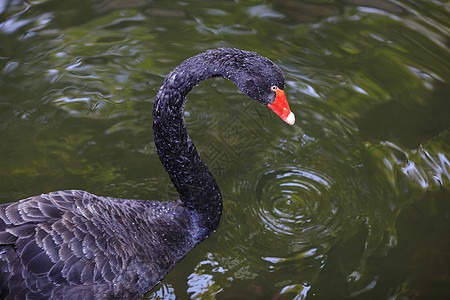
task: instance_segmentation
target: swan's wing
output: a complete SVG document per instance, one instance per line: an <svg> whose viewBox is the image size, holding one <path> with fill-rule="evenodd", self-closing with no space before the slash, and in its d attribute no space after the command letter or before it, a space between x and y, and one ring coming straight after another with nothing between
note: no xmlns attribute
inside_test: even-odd
<svg viewBox="0 0 450 300"><path fill-rule="evenodd" d="M50 297L62 299L76 294L82 299L104 298L113 297L123 299L143 294L159 282L173 266L180 259L200 241L195 237L199 234L194 215L179 202L156 202L99 197L83 191L72 191L55 192L25 199L15 203L0 205L0 272L1 276L0 299L4 298L9 291L17 297L12 299L25 299L25 295L46 299Z"/></svg>
<svg viewBox="0 0 450 300"><path fill-rule="evenodd" d="M71 289L82 299L94 299L93 290L91 286L95 281L97 290L101 290L101 286L114 276L114 272L106 262L103 244L96 242L104 240L101 233L92 222L81 213L90 194L82 191L61 191L25 199L15 203L0 205L0 263L1 283L0 298L4 299L9 290L9 296L5 299L38 299L61 298L63 294L67 295L71 293Z"/></svg>

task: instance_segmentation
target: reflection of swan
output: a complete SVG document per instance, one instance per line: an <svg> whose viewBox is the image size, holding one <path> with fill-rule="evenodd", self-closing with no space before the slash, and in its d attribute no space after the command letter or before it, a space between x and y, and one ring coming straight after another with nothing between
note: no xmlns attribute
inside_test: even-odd
<svg viewBox="0 0 450 300"><path fill-rule="evenodd" d="M273 62L255 53L233 49L220 49L208 51L187 59L169 74L156 95L153 113L154 136L158 154L180 196L179 200L164 202L99 197L84 191L60 191L29 198L13 203L0 205L0 262L1 282L0 299L129 299L141 296L155 286L180 259L197 244L213 232L219 224L222 208L222 199L218 186L197 152L186 131L183 116L183 108L186 96L193 87L203 80L213 77L221 76L231 80L246 94L257 101L268 106L288 123L293 124L295 119L289 108L283 91L284 79L282 72Z"/></svg>

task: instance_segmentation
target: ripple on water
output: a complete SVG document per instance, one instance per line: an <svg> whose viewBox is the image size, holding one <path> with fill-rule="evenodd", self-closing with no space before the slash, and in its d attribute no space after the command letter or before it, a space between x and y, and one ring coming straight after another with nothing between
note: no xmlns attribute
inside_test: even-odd
<svg viewBox="0 0 450 300"><path fill-rule="evenodd" d="M237 190L245 191L244 195L240 194L240 199L246 199L247 205L243 212L250 232L243 243L249 251L257 251L256 256L270 264L269 268L276 267L282 267L288 261L302 261L302 265L318 266L322 264L324 255L336 241L336 234L351 229L355 219L348 217L355 208L355 201L348 201L349 191L355 188L352 176L346 176L342 165L339 169L343 171L342 178L331 177L328 173L331 169L340 167L327 164L328 168L302 165L294 166L278 162L273 164L267 163L251 164L257 168L250 167L251 171L240 182L241 187Z"/></svg>
<svg viewBox="0 0 450 300"><path fill-rule="evenodd" d="M266 228L272 231L276 234L295 236L301 234L305 231L311 229L313 222L319 214L318 198L332 186L333 180L326 175L315 170L303 168L286 167L264 173L261 177L256 179L255 186L256 193L252 207L252 211L255 217L261 220Z"/></svg>
<svg viewBox="0 0 450 300"><path fill-rule="evenodd" d="M238 219L245 220L246 225L242 228L242 221L227 229L233 240L245 239L238 242L239 248L235 247L231 249L233 257L246 257L237 266L227 266L231 271L247 267L248 260L253 260L256 270L249 269L257 273L266 272L283 287L285 281L293 289L279 290L283 294L300 293L308 289L301 288L303 281L311 282L317 277L326 260L326 253L335 242L336 238L336 230L345 226L347 219L342 211L347 210L343 204L345 196L336 191L346 180L342 181L329 175L332 163L326 168L319 166L307 165L306 159L303 165L294 166L281 162L284 158L291 160L288 153L280 156L278 151L275 159L271 161L264 157L264 162L254 158L245 176L240 177L238 190L240 201L236 210L227 212L226 217L232 220L231 214L246 214ZM248 234L243 235L244 228L248 229ZM242 201L246 201L245 207Z"/></svg>

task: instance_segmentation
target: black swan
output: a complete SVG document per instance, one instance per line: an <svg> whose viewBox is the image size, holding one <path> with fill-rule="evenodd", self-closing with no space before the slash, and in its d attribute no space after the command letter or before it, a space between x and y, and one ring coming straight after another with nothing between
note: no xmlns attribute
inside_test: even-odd
<svg viewBox="0 0 450 300"><path fill-rule="evenodd" d="M196 245L210 235L218 226L222 210L222 199L220 191L213 177L201 159L187 133L183 117L183 109L186 96L194 86L209 78L221 76L234 82L244 93L258 102L268 106L285 121L292 125L296 120L288 106L284 92L284 76L280 68L271 61L253 52L223 48L204 52L185 60L170 73L164 81L155 98L153 114L154 139L159 157L179 194L179 199L167 202L102 197L78 190L59 191L32 197L15 202L0 205L0 264L1 280L0 299L138 299L160 282L170 269Z"/></svg>

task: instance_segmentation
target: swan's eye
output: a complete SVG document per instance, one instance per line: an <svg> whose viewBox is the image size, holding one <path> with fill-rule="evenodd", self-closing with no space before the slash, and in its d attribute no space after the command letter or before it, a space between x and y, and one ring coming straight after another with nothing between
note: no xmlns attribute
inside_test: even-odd
<svg viewBox="0 0 450 300"><path fill-rule="evenodd" d="M273 86L270 88L273 92L274 91L278 90L278 87L277 86Z"/></svg>

